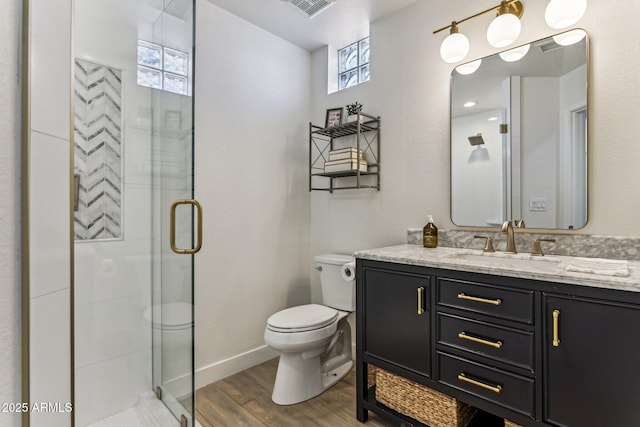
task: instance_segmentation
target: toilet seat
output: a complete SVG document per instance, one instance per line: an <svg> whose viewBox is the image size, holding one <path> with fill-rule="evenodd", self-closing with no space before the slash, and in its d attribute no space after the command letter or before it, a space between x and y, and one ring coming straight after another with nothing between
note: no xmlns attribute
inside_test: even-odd
<svg viewBox="0 0 640 427"><path fill-rule="evenodd" d="M274 332L287 333L294 333L311 331L324 328L336 322L338 319L339 312L332 308L316 304L307 304L286 309L272 315L267 322L267 329Z"/></svg>

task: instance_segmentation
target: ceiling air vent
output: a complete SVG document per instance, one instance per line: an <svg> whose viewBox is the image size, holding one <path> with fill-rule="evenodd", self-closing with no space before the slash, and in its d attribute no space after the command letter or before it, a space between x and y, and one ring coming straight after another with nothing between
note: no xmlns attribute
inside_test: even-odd
<svg viewBox="0 0 640 427"><path fill-rule="evenodd" d="M337 0L283 0L295 6L307 14L309 18L313 17L320 12L335 2Z"/></svg>
<svg viewBox="0 0 640 427"><path fill-rule="evenodd" d="M536 45L540 50L543 53L545 53L559 48L562 47L550 38L549 40L546 40Z"/></svg>

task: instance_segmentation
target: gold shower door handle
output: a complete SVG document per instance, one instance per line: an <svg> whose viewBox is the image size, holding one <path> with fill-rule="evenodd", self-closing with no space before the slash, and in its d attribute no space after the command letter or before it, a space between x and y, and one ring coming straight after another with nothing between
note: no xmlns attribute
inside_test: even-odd
<svg viewBox="0 0 640 427"><path fill-rule="evenodd" d="M559 337L559 321L560 311L555 309L552 313L553 321L553 338L552 345L555 347L559 347L560 342Z"/></svg>
<svg viewBox="0 0 640 427"><path fill-rule="evenodd" d="M170 216L170 244L172 251L178 254L186 254L186 255L198 253L202 246L202 208L199 202L193 199L186 199L182 200L177 200L171 205ZM197 236L196 247L189 249L181 249L176 246L176 238L175 234L176 230L176 210L179 205L186 205L184 204L195 206L197 213Z"/></svg>
<svg viewBox="0 0 640 427"><path fill-rule="evenodd" d="M424 314L425 310L424 309L424 293L425 287L421 287L417 289L417 314L420 315Z"/></svg>

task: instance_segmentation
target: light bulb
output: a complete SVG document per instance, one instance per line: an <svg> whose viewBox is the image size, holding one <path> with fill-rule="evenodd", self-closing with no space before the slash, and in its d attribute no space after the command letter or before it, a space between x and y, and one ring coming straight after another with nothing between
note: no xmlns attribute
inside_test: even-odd
<svg viewBox="0 0 640 427"><path fill-rule="evenodd" d="M496 17L489 26L487 32L487 39L490 45L497 48L505 47L510 45L519 37L521 30L521 24L520 20L516 15L509 13L505 13Z"/></svg>
<svg viewBox="0 0 640 427"><path fill-rule="evenodd" d="M559 45L564 46L568 46L577 43L581 40L586 36L586 32L580 29L576 29L553 36L553 40Z"/></svg>
<svg viewBox="0 0 640 427"><path fill-rule="evenodd" d="M519 60L523 58L528 52L530 48L530 44L529 44L500 53L499 52L499 56L506 62L514 62Z"/></svg>
<svg viewBox="0 0 640 427"><path fill-rule="evenodd" d="M457 72L462 75L468 75L474 73L480 66L482 61L483 60L479 59L478 60L460 65L455 68L456 72Z"/></svg>
<svg viewBox="0 0 640 427"><path fill-rule="evenodd" d="M548 4L545 11L545 20L548 26L554 29L559 29L566 28L578 22L582 18L586 11L587 5L587 0L551 0Z"/></svg>
<svg viewBox="0 0 640 427"><path fill-rule="evenodd" d="M464 59L468 53L469 49L469 41L466 36L457 32L452 33L441 43L440 54L443 60L448 63L453 63L458 62Z"/></svg>

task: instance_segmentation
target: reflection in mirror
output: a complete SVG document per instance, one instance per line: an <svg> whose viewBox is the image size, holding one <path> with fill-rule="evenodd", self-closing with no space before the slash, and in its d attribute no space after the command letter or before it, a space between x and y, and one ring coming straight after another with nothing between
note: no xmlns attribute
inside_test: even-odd
<svg viewBox="0 0 640 427"><path fill-rule="evenodd" d="M587 39L584 30L573 30L458 66L452 73L451 84L451 219L457 226L496 227L506 220L523 220L527 228L574 229L583 227L587 220Z"/></svg>

